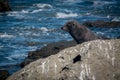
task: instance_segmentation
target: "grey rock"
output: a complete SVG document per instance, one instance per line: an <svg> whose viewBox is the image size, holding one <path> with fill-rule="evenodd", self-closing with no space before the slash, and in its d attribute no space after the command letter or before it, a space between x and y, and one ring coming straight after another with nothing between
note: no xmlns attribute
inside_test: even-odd
<svg viewBox="0 0 120 80"><path fill-rule="evenodd" d="M67 48L59 52L58 54L52 55L46 58L37 60L37 61L31 63L19 71L15 73L6 80L120 80L120 39L112 39L110 40L96 40L88 42L83 43L73 47Z"/></svg>

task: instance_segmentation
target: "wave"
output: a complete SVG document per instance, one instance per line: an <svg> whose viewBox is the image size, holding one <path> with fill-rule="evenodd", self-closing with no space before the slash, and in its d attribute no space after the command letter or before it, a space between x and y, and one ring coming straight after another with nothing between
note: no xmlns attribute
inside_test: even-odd
<svg viewBox="0 0 120 80"><path fill-rule="evenodd" d="M34 38L42 36L46 36L53 32L53 33L58 30L55 28L41 27L27 26L23 27L15 27L11 29L17 31L16 37L17 35L17 37L20 36L23 38L23 37L25 38L32 37L30 38L34 37Z"/></svg>
<svg viewBox="0 0 120 80"><path fill-rule="evenodd" d="M116 17L111 20L113 21L120 21L120 17Z"/></svg>
<svg viewBox="0 0 120 80"><path fill-rule="evenodd" d="M0 48L3 48L5 46L0 45Z"/></svg>
<svg viewBox="0 0 120 80"><path fill-rule="evenodd" d="M52 8L53 6L49 4L33 4L33 6L35 6L39 8Z"/></svg>
<svg viewBox="0 0 120 80"><path fill-rule="evenodd" d="M55 29L53 28L41 27L30 26L27 26L23 27L13 27L10 29L20 31L22 30L23 32L26 31L31 31L29 32L36 31L50 31Z"/></svg>
<svg viewBox="0 0 120 80"><path fill-rule="evenodd" d="M106 5L111 4L115 4L117 2L109 1L93 1L93 6L96 6L97 7Z"/></svg>
<svg viewBox="0 0 120 80"><path fill-rule="evenodd" d="M30 16L27 14L32 13L28 10L20 10L22 11L17 11L9 12L7 15L7 16L12 17L19 19L33 19L33 16Z"/></svg>
<svg viewBox="0 0 120 80"><path fill-rule="evenodd" d="M22 13L27 13L27 11L23 10L21 11L17 11L9 12L7 16L14 17L20 19L26 18L24 14Z"/></svg>
<svg viewBox="0 0 120 80"><path fill-rule="evenodd" d="M19 14L8 14L8 16L14 17L20 19L27 18L23 15Z"/></svg>
<svg viewBox="0 0 120 80"><path fill-rule="evenodd" d="M11 61L20 60L18 59L23 59L28 56L25 54L14 54L12 55L11 55L7 57L4 57L7 59Z"/></svg>
<svg viewBox="0 0 120 80"><path fill-rule="evenodd" d="M8 16L16 16L22 14L20 15L25 14L26 14L30 12L29 10L24 10L24 9L20 11L13 11L7 12L8 14Z"/></svg>
<svg viewBox="0 0 120 80"><path fill-rule="evenodd" d="M84 0L62 0L62 2L69 4L80 3L80 2L84 2Z"/></svg>
<svg viewBox="0 0 120 80"><path fill-rule="evenodd" d="M120 28L94 28L94 32L102 37L107 38L117 38L118 37L120 32Z"/></svg>
<svg viewBox="0 0 120 80"><path fill-rule="evenodd" d="M29 10L22 10L21 13L29 13Z"/></svg>
<svg viewBox="0 0 120 80"><path fill-rule="evenodd" d="M11 38L16 37L14 35L10 35L6 33L0 33L0 38Z"/></svg>
<svg viewBox="0 0 120 80"><path fill-rule="evenodd" d="M49 30L49 29L45 27L41 27L41 29L40 30L44 32L50 31Z"/></svg>
<svg viewBox="0 0 120 80"><path fill-rule="evenodd" d="M24 9L20 11L11 11L6 13L11 14L16 14L25 13L23 14L28 13L31 11L27 10L24 10Z"/></svg>
<svg viewBox="0 0 120 80"><path fill-rule="evenodd" d="M37 9L39 10L34 10L30 13L36 13L44 10L42 9Z"/></svg>
<svg viewBox="0 0 120 80"><path fill-rule="evenodd" d="M76 13L71 13L67 14L65 13L59 12L56 14L56 18L66 18L73 17L77 17L79 15Z"/></svg>
<svg viewBox="0 0 120 80"><path fill-rule="evenodd" d="M72 10L64 9L64 11L68 13L72 13Z"/></svg>

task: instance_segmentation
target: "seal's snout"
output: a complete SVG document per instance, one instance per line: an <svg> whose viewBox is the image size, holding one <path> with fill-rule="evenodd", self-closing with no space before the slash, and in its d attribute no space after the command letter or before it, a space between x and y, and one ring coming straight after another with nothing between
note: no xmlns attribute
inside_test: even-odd
<svg viewBox="0 0 120 80"><path fill-rule="evenodd" d="M61 29L68 32L68 28L66 26L62 26L64 27L61 27Z"/></svg>
<svg viewBox="0 0 120 80"><path fill-rule="evenodd" d="M61 30L67 31L67 28L64 26L60 28L63 29Z"/></svg>

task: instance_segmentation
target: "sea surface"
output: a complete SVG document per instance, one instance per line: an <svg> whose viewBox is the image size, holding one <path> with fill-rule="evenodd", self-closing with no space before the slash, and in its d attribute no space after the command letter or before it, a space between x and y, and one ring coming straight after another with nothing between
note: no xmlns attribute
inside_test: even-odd
<svg viewBox="0 0 120 80"><path fill-rule="evenodd" d="M12 11L7 12L3 13L0 13L0 69L8 69L11 74L15 72L20 69L19 64L24 60L27 55L29 51L33 51L37 49L39 49L44 46L48 43L53 42L57 42L63 40L72 40L72 38L67 32L63 31L60 29L67 21L72 20L76 20L82 23L86 21L94 21L98 20L113 21L120 21L120 0L9 0ZM92 31L99 35L103 35L110 38L115 38L119 36L120 36L120 28L90 28Z"/></svg>

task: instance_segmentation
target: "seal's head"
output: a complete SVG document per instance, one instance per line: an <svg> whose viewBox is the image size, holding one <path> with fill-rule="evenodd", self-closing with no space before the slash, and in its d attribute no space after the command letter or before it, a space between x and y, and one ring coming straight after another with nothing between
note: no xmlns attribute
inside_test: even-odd
<svg viewBox="0 0 120 80"><path fill-rule="evenodd" d="M67 22L63 27L60 28L63 30L69 32L77 28L78 22L76 21L71 21Z"/></svg>

